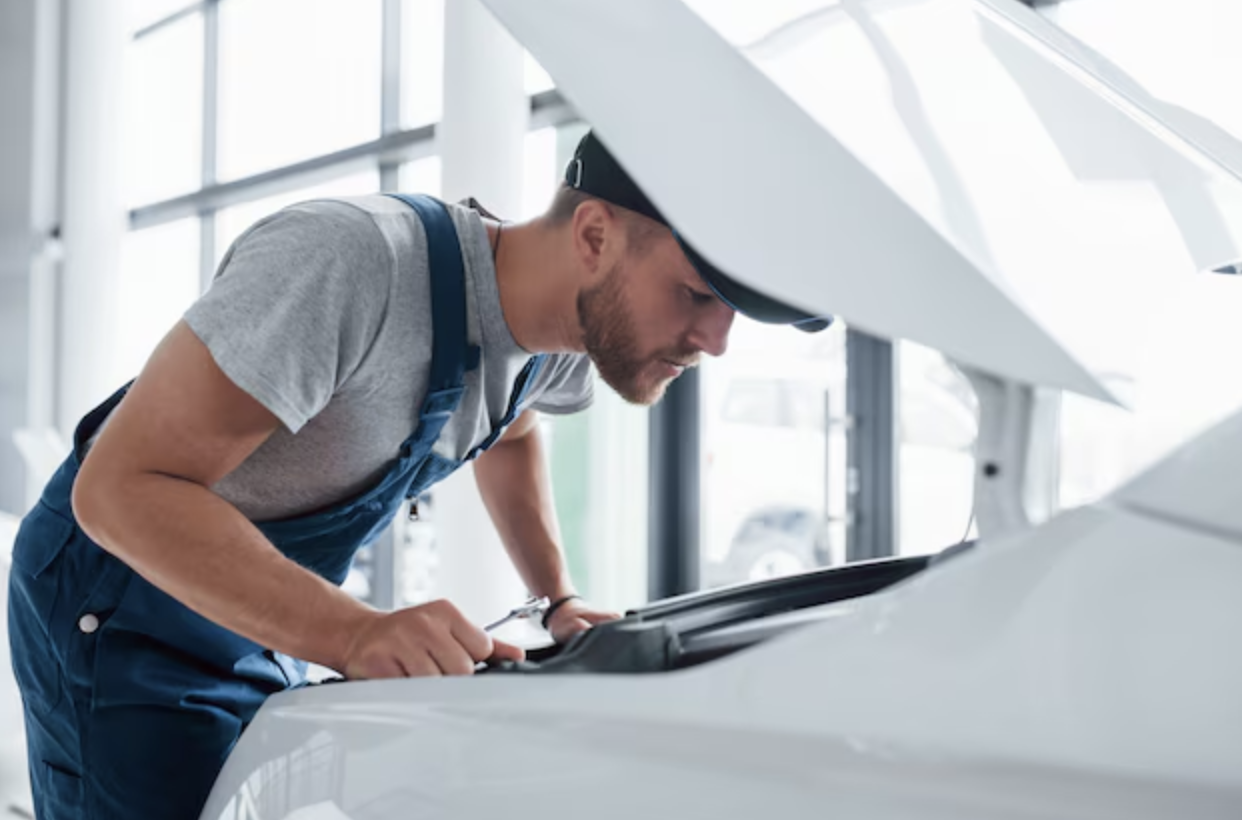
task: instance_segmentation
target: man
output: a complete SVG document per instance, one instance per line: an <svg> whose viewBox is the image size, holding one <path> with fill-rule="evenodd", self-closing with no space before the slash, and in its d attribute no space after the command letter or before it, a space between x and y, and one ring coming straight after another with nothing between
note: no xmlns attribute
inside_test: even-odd
<svg viewBox="0 0 1242 820"><path fill-rule="evenodd" d="M591 365L625 399L648 405L702 353L723 354L735 310L814 329L827 323L766 299L715 271L679 240L598 140L586 136L547 215L507 228L484 214L424 198L373 197L305 203L258 222L233 245L213 286L161 343L137 380L82 420L72 454L26 519L15 548L10 595L10 641L26 710L32 780L39 818L195 818L227 754L266 696L304 681L305 660L322 664L355 679L471 673L479 661L521 658L521 650L492 638L443 600L390 613L373 610L338 590L357 548L379 534L402 503L472 459L481 494L509 555L532 593L554 601L545 624L559 641L614 616L580 601L562 560L535 412L578 412L592 401Z"/></svg>

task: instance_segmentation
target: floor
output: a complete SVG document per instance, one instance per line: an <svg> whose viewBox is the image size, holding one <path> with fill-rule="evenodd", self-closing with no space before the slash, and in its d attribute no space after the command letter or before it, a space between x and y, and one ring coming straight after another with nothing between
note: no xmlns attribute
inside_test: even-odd
<svg viewBox="0 0 1242 820"><path fill-rule="evenodd" d="M33 818L28 781L22 713L19 694L11 672L7 642L7 595L9 558L13 538L16 533L16 522L7 516L0 515L0 658L0 762L0 818Z"/></svg>

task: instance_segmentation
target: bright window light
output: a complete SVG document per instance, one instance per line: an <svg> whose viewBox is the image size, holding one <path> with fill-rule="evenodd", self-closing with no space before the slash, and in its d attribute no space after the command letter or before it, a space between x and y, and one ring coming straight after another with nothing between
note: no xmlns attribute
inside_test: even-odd
<svg viewBox="0 0 1242 820"><path fill-rule="evenodd" d="M257 221L290 205L315 199L343 196L352 196L377 193L379 186L379 176L377 171L372 170L343 177L314 186L302 188L227 208L218 212L216 224L216 257L218 262L237 237Z"/></svg>
<svg viewBox="0 0 1242 820"><path fill-rule="evenodd" d="M819 334L802 334L787 327L766 325L738 316L734 323L726 356L705 359L700 367L702 580L705 587L766 579L842 562L845 557L846 427L833 421L843 419L846 411L845 327L839 323Z"/></svg>
<svg viewBox="0 0 1242 820"><path fill-rule="evenodd" d="M528 132L525 141L525 165L523 177L523 204L520 219L530 219L544 212L550 203L560 178L557 159L558 132L556 128L550 127Z"/></svg>
<svg viewBox="0 0 1242 820"><path fill-rule="evenodd" d="M399 189L402 193L423 194L439 197L441 189L441 161L438 155L423 158L406 163L401 166L399 174Z"/></svg>
<svg viewBox="0 0 1242 820"><path fill-rule="evenodd" d="M124 0L127 30L132 32L137 31L165 19L178 12L189 7L199 5L195 0Z"/></svg>
<svg viewBox="0 0 1242 820"><path fill-rule="evenodd" d="M122 246L119 282L119 314L116 362L123 379L137 376L153 349L199 295L199 221L191 218L125 234Z"/></svg>
<svg viewBox="0 0 1242 820"><path fill-rule="evenodd" d="M401 7L402 40L401 103L402 112L401 119L403 128L415 128L439 121L442 115L443 101L444 0L404 0Z"/></svg>
<svg viewBox="0 0 1242 820"><path fill-rule="evenodd" d="M220 94L219 175L222 180L232 180L376 139L380 134L381 60L381 0L222 0L220 6Z"/></svg>
<svg viewBox="0 0 1242 820"><path fill-rule="evenodd" d="M131 207L158 201L189 192L200 186L202 171L203 25L201 14L193 14L134 42L126 51L123 120L123 173L125 202Z"/></svg>

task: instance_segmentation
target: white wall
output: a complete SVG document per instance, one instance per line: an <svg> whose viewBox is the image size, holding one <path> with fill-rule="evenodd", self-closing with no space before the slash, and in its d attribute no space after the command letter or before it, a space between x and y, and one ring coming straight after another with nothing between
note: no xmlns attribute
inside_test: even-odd
<svg viewBox="0 0 1242 820"><path fill-rule="evenodd" d="M58 4L36 0L6 0L0 4L0 181L0 337L0 633L4 633L9 556L18 520L6 514L24 512L30 500L25 467L14 442L14 432L29 425L50 423L52 411L49 375L52 370L50 337L52 304L50 294L56 267L52 245L44 242L55 222L55 206L58 27ZM0 666L0 805L30 810L21 703L9 667L6 654Z"/></svg>
<svg viewBox="0 0 1242 820"><path fill-rule="evenodd" d="M114 347L118 336L118 292L121 242L128 225L121 192L122 75L126 37L123 3L92 0L66 0L66 31L63 217L64 260L59 342L57 424L63 434L70 435L78 419L118 387L122 374L115 369Z"/></svg>
<svg viewBox="0 0 1242 820"><path fill-rule="evenodd" d="M38 298L52 271L46 257L36 258L40 235L46 235L52 226L51 203L54 186L54 137L55 93L55 27L54 4L25 0L8 0L0 6L0 180L5 180L0 189L0 510L22 512L27 504L25 469L12 435L32 421L32 414L47 415L50 408L36 396L38 371L48 372L48 362L38 362L31 334L42 327L32 308L38 308Z"/></svg>

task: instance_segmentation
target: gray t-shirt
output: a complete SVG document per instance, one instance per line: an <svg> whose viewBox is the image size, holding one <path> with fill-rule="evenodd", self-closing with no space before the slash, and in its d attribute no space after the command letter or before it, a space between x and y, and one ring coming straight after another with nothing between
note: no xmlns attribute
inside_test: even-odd
<svg viewBox="0 0 1242 820"><path fill-rule="evenodd" d="M238 239L226 255L209 291L186 312L185 320L231 380L271 411L285 425L212 489L258 522L304 514L355 496L377 482L396 459L401 444L414 431L428 378L432 347L430 285L425 233L413 209L390 197L376 195L300 203L259 221ZM485 439L507 410L514 381L531 354L516 344L503 315L488 235L479 215L468 207L449 205L465 261L469 341L482 347L479 366L465 374L465 394L434 447L440 455L458 460ZM521 407L560 415L589 407L594 392L589 359L582 354L552 354L547 359Z"/></svg>

